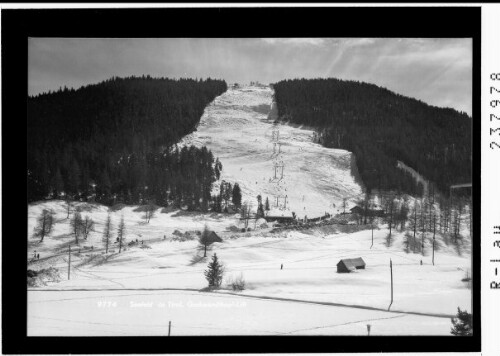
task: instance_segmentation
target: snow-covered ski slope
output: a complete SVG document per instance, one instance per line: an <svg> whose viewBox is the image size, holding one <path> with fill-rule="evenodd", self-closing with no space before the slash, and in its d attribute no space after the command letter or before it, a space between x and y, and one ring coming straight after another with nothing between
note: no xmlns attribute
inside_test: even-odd
<svg viewBox="0 0 500 356"><path fill-rule="evenodd" d="M363 192L351 173L351 163L352 153L344 150L326 148L313 142L313 131L308 128L274 124L273 90L269 87L250 86L235 89L231 88L212 102L205 110L196 131L183 139L181 145L207 146L221 161L223 165L222 179L232 183L237 182L242 189L243 199L256 204L257 195L262 195L264 200L268 196L272 207L278 211L272 213L289 215L293 210L300 219L306 215L310 218L321 216L326 212L337 213L343 198L348 198L352 201ZM278 197L278 205L276 208L276 197Z"/></svg>

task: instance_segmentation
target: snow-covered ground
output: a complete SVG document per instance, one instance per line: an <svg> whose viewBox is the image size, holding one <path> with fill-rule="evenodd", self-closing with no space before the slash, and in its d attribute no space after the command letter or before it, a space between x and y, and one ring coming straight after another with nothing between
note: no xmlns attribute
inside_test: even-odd
<svg viewBox="0 0 500 356"><path fill-rule="evenodd" d="M222 179L231 182L238 182L241 186L244 200L248 200L256 206L256 197L260 194L264 199L268 196L271 206L275 204L276 196L280 196L278 203L284 209L284 200L287 195L286 209L301 218L307 214L308 218L322 216L326 212L335 213L339 210L343 198L350 198L351 203L363 192L351 174L351 153L345 150L327 148L313 142L313 131L309 128L286 125L274 125L273 90L268 87L245 87L236 89L229 89L206 108L196 132L184 138L181 144L201 146L205 145L220 159L223 165ZM281 168L277 168L276 179L274 165L284 165L282 180ZM282 148L274 147L274 142L279 142Z"/></svg>
<svg viewBox="0 0 500 356"><path fill-rule="evenodd" d="M250 233L234 233L224 229L236 222L234 216L192 216L173 213L156 215L149 224L144 224L141 213L132 207L124 207L129 241L140 234L149 248L132 247L118 254L116 247L104 263L100 239L106 208L97 206L89 213L97 223L96 231L90 235L89 241L80 245L94 245L94 251L84 250L79 254L72 254L71 279L67 281L67 244L73 241L64 211L58 210L55 233L42 244L32 243L31 247L48 254L63 254L31 265L34 270L52 265L60 269L62 281L38 288L32 288L28 294L28 322L30 335L91 335L102 334L129 335L164 334L167 321L173 320L177 335L226 334L364 334L367 322L373 325L373 333L398 335L423 334L429 335L438 334L448 335L451 317L458 306L470 311L472 291L461 281L470 265L470 253L462 250L460 256L452 245L447 246L440 236L433 266L430 241L426 243L424 255L403 252L402 233L395 233L392 247L385 247L387 229L374 230L374 244L371 249L371 229L350 233L316 230L306 234L294 231L272 234L269 229L258 229ZM213 252L217 254L226 267L226 277L236 277L242 274L246 282L246 290L237 293L231 292L224 282L222 291L209 293L201 290L207 285L203 272ZM166 233L166 240L156 237L166 231L190 231L202 227L205 221L209 222L224 239L224 243L214 243L205 259L196 241L174 241L172 233ZM336 274L336 265L340 258L364 257L367 269L348 274ZM48 202L30 206L29 227L33 226L37 210L43 208L63 208L63 202ZM390 258L393 262L394 282L394 300L390 314L386 311L390 302ZM118 211L113 213L114 222L121 215ZM107 302L117 306L102 307ZM209 306L190 305L203 302ZM99 257L86 263L92 255ZM157 306L161 301L168 306Z"/></svg>
<svg viewBox="0 0 500 356"><path fill-rule="evenodd" d="M200 335L366 335L367 324L371 324L371 335L419 335L426 334L433 335L449 333L450 323L448 318L434 317L323 305L243 297L231 295L207 294L191 291L131 291L67 292L63 294L54 292L37 292L29 291L29 299L38 298L29 304L31 310L28 321L28 336L163 336L167 335L171 321L171 336Z"/></svg>
<svg viewBox="0 0 500 356"><path fill-rule="evenodd" d="M462 280L471 266L470 237L465 236L465 244L459 249L438 233L436 241L435 265L432 264L432 243L427 239L423 255L404 252L403 233L393 231L392 245L386 246L387 227L375 228L372 241L372 231L345 226L317 228L302 232L290 231L271 233L272 226L261 228L251 222L252 232L236 232L243 226L238 214L206 214L158 210L148 224L139 206L128 206L112 211L99 204L76 203L83 217L90 216L97 225L89 237L75 245L64 201L48 201L28 205L28 260L37 252L41 260L29 264L28 268L38 270L52 266L59 270L62 280L28 290L28 335L167 335L168 321L172 321L172 335L302 335L315 334L338 335L366 335L366 324L372 325L371 335L450 335L450 317L457 313L457 307L471 311L471 291ZM276 195L288 196L286 210L283 197L274 213L313 217L339 211L343 197L351 197L351 203L362 193L351 174L351 152L329 149L312 142L313 130L273 124L272 91L267 87L248 87L240 89L231 89L219 97L206 109L197 131L183 140L183 144L207 145L223 163L222 179L241 184L244 199L256 203L256 195L268 196L272 205ZM222 289L214 292L203 291L207 284L203 273L213 253L217 253L226 270ZM37 218L44 209L51 209L56 213L54 231L41 243L32 237ZM195 234L206 225L225 241L213 244L204 258ZM347 274L337 273L336 265L340 259L362 257L366 263L366 269ZM104 253L102 235L108 213L112 218L113 242L108 255ZM122 215L126 225L124 251L117 253L116 230ZM227 278L245 277L245 291L234 292L227 286ZM390 259L393 263L394 301L389 312L390 296ZM284 162L284 179L274 179L274 165ZM68 245L71 245L71 279L67 279ZM273 142L281 142L281 153L273 152ZM190 238L173 235L176 229L182 234L190 232ZM138 240L139 244L129 247L127 243Z"/></svg>

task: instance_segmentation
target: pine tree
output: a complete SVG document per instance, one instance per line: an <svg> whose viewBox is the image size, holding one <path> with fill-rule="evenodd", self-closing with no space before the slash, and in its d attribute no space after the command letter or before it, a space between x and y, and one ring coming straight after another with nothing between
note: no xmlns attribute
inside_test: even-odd
<svg viewBox="0 0 500 356"><path fill-rule="evenodd" d="M413 243L412 241L413 252L415 252L416 242L416 233L418 225L418 211L419 205L417 205L417 201L416 199L414 203L413 210L410 216L410 227L413 231Z"/></svg>
<svg viewBox="0 0 500 356"><path fill-rule="evenodd" d="M397 160L403 161L428 179L436 183L436 188L445 194L454 181L470 181L472 167L471 160L471 149L472 133L469 116L454 110L432 107L419 101L396 94L372 84L341 80L333 79L307 79L285 80L273 84L275 100L279 119L312 126L320 133L321 142L325 147L347 149L355 155L359 175L367 189L397 190L414 195L420 191L423 186L415 183L411 176L393 163ZM360 105L360 100L366 101L366 105Z"/></svg>
<svg viewBox="0 0 500 356"><path fill-rule="evenodd" d="M215 176L216 180L219 180L220 178L221 173L223 168L221 163L217 157L215 164Z"/></svg>
<svg viewBox="0 0 500 356"><path fill-rule="evenodd" d="M100 190L100 195L99 199L103 200L107 200L109 197L111 193L111 182L108 173L107 169L104 169L102 173L100 181L100 185L97 187L100 187L99 192Z"/></svg>
<svg viewBox="0 0 500 356"><path fill-rule="evenodd" d="M219 288L222 282L224 273L224 266L220 263L216 254L212 255L212 261L208 264L207 269L204 273L209 285L209 288Z"/></svg>
<svg viewBox="0 0 500 356"><path fill-rule="evenodd" d="M388 209L387 208L388 212L387 220L389 228L389 239L391 239L393 222L394 208L394 197L391 196L389 199L388 203L387 201Z"/></svg>
<svg viewBox="0 0 500 356"><path fill-rule="evenodd" d="M229 201L231 200L232 196L232 190L233 190L232 186L230 182L227 182L226 185L224 192L224 196L223 197L225 201L225 212L229 211L227 209L229 205Z"/></svg>
<svg viewBox="0 0 500 356"><path fill-rule="evenodd" d="M257 212L257 218L263 217L264 215L264 210L262 202L262 198L261 195L258 195L257 198L258 205Z"/></svg>
<svg viewBox="0 0 500 356"><path fill-rule="evenodd" d="M130 203L140 204L139 200L154 197L163 204L162 196L178 175L195 187L190 194L182 195L185 191L179 191L180 199L187 201L196 195L205 200L216 177L214 156L206 150L195 148L190 154L185 164L178 165L179 154L170 149L183 137L194 130L202 115L206 105L228 88L224 82L215 80L194 81L190 79L173 80L166 78L117 78L75 90L63 90L28 98L28 192L28 202L56 196L61 191L84 200L89 199L89 182L96 181L96 198L108 205L116 194L118 198L131 197ZM62 175L63 189L57 189L57 169ZM172 181L160 178L160 172L167 172ZM218 162L216 166L218 178L223 166ZM180 170L188 166L186 174ZM168 147L159 154L161 147Z"/></svg>
<svg viewBox="0 0 500 356"><path fill-rule="evenodd" d="M426 222L426 216L425 211L428 207L428 203L424 197L422 200L421 211L420 215L421 235L421 250L422 256L424 253L425 242Z"/></svg>
<svg viewBox="0 0 500 356"><path fill-rule="evenodd" d="M121 250L124 242L125 228L124 218L123 215L122 215L120 223L118 229L117 235L119 242L119 253L121 253Z"/></svg>
<svg viewBox="0 0 500 356"><path fill-rule="evenodd" d="M468 313L466 310L462 311L458 307L458 311L457 316L451 319L453 326L451 330L451 334L458 336L472 336L473 332L472 325L472 314Z"/></svg>
<svg viewBox="0 0 500 356"><path fill-rule="evenodd" d="M59 168L57 168L53 177L52 182L53 194L53 198L57 199L61 194L64 190L64 184L61 173Z"/></svg>
<svg viewBox="0 0 500 356"><path fill-rule="evenodd" d="M238 183L235 183L232 193L232 203L233 203L235 207L240 208L241 206L242 199L241 190Z"/></svg>
<svg viewBox="0 0 500 356"><path fill-rule="evenodd" d="M72 210L72 205L73 205L69 195L67 193L65 197L66 210L67 214L66 219L68 219Z"/></svg>
<svg viewBox="0 0 500 356"><path fill-rule="evenodd" d="M112 232L111 217L109 213L105 224L103 235L103 242L105 243L106 253L107 255L109 247L109 244L111 237Z"/></svg>
<svg viewBox="0 0 500 356"><path fill-rule="evenodd" d="M74 197L78 196L79 192L80 182L81 184L80 177L80 168L76 160L73 160L68 173L68 189L67 189Z"/></svg>

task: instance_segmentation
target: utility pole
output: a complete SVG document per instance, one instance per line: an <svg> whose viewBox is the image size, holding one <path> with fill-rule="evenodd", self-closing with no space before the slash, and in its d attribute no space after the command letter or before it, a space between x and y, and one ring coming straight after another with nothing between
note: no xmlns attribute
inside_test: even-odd
<svg viewBox="0 0 500 356"><path fill-rule="evenodd" d="M391 281L391 302L388 308L388 312L389 311L391 306L392 306L393 302L393 281L392 264L392 259L390 259L390 265Z"/></svg>
<svg viewBox="0 0 500 356"><path fill-rule="evenodd" d="M434 257L435 245L435 241L436 225L436 216L434 213L433 230L433 245L432 258L432 262L434 266Z"/></svg>
<svg viewBox="0 0 500 356"><path fill-rule="evenodd" d="M374 235L373 237L373 222L372 222L371 226L372 230L371 228L372 232L372 243L370 249L373 247L373 241L374 243L373 239Z"/></svg>
<svg viewBox="0 0 500 356"><path fill-rule="evenodd" d="M415 252L416 238L417 219L417 203L415 199L414 208L414 223L413 240L413 252Z"/></svg>
<svg viewBox="0 0 500 356"><path fill-rule="evenodd" d="M171 321L169 321L168 336L170 336L171 332Z"/></svg>
<svg viewBox="0 0 500 356"><path fill-rule="evenodd" d="M424 250L425 232L425 205L426 207L425 197L422 201L421 214L421 224L422 228L421 245L421 254L424 255Z"/></svg>
<svg viewBox="0 0 500 356"><path fill-rule="evenodd" d="M70 273L71 257L71 247L72 246L68 245L69 249L68 250L68 280L70 280Z"/></svg>

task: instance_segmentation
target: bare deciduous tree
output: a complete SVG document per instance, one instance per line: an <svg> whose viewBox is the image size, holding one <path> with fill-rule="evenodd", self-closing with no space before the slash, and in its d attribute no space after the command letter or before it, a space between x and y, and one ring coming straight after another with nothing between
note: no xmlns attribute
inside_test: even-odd
<svg viewBox="0 0 500 356"><path fill-rule="evenodd" d="M147 223L149 223L150 219L155 216L154 215L156 210L156 206L154 204L150 203L148 203L145 208L145 212L144 217Z"/></svg>
<svg viewBox="0 0 500 356"><path fill-rule="evenodd" d="M38 224L35 228L35 232L34 236L40 238L40 242L43 242L44 238L49 235L52 231L54 220L54 213L52 210L44 209L41 215L37 218L37 222Z"/></svg>
<svg viewBox="0 0 500 356"><path fill-rule="evenodd" d="M70 222L70 223L72 230L72 234L74 235L76 244L79 244L79 238L82 232L82 227L83 223L82 218L80 212L78 212L78 211L74 213L73 217Z"/></svg>
<svg viewBox="0 0 500 356"><path fill-rule="evenodd" d="M248 222L250 217L251 205L248 201L245 201L242 206L241 211L241 217L244 221L245 225L245 230L248 226Z"/></svg>
<svg viewBox="0 0 500 356"><path fill-rule="evenodd" d="M414 205L411 212L410 210L409 226L412 231L413 229L413 240L411 244L409 245L412 247L412 251L415 252L416 240L416 235L418 224L418 216L417 211L418 213L418 206L416 198L414 204Z"/></svg>
<svg viewBox="0 0 500 356"><path fill-rule="evenodd" d="M69 195L67 193L66 196L65 200L67 216L66 219L68 219L72 210L72 205L73 205Z"/></svg>
<svg viewBox="0 0 500 356"><path fill-rule="evenodd" d="M200 244L204 247L204 257L206 257L207 247L207 246L211 244L212 242L210 239L210 235L211 231L208 229L207 225L205 225L203 231L200 236L199 239Z"/></svg>
<svg viewBox="0 0 500 356"><path fill-rule="evenodd" d="M85 240L87 240L88 236L94 229L95 225L93 220L88 216L86 216L84 220L82 222L82 232Z"/></svg>

